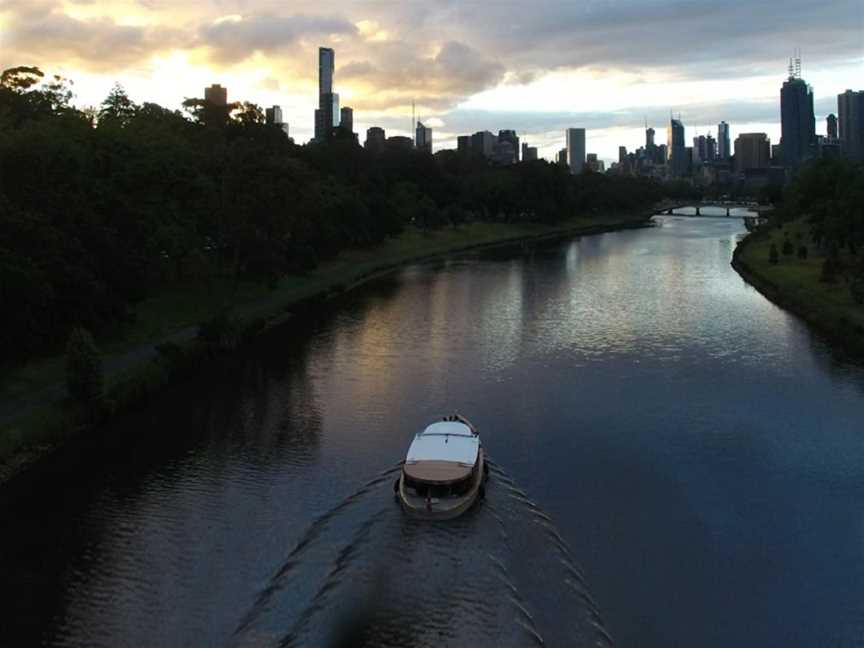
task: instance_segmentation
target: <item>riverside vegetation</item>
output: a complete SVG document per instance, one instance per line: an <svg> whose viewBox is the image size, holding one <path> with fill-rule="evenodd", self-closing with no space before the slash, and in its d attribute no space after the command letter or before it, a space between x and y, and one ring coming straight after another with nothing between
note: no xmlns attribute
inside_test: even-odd
<svg viewBox="0 0 864 648"><path fill-rule="evenodd" d="M189 360L183 348L164 336L193 325L203 352L235 344L246 332L236 322L237 311L249 316L308 297L377 268L449 249L576 227L610 224L609 215L644 211L665 195L680 197L690 190L642 179L587 173L574 177L561 167L541 160L498 168L481 157L386 150L375 154L359 146L353 134L339 130L328 144L296 146L278 126L265 124L261 108L247 101L220 108L199 99L186 99L183 113L151 103L135 104L118 85L100 106L81 110L72 105L72 83L29 66L5 70L0 78L0 303L5 317L0 318L0 400L9 402L51 384L64 383L64 366L82 374L65 378L72 394L84 394L86 419L93 420L92 402L110 409L112 401L92 392L103 380L91 359L97 346L106 354L118 354L161 341L161 365L138 372L139 383L158 382ZM0 461L33 441L37 431L51 429L61 438L71 426L69 411L54 408L0 429ZM79 360L63 360L67 343ZM113 401L135 400L129 393Z"/></svg>
<svg viewBox="0 0 864 648"><path fill-rule="evenodd" d="M864 354L864 166L845 160L822 160L805 167L785 192L767 227L747 237L737 249L733 263L749 281L775 301L791 309L843 347L857 355Z"/></svg>

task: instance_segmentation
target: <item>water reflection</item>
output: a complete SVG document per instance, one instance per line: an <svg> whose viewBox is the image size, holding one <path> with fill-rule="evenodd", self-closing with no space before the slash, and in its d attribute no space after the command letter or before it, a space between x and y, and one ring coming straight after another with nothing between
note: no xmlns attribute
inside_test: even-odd
<svg viewBox="0 0 864 648"><path fill-rule="evenodd" d="M618 646L846 645L858 636L864 612L864 550L860 502L864 494L864 371L831 351L798 320L767 302L729 267L730 252L744 230L740 219L663 216L654 228L584 238L509 255L474 255L413 267L365 287L313 317L297 318L202 376L0 490L0 519L17 521L0 539L0 562L9 613L0 619L0 645L194 645L326 645L350 637L368 645L531 645L603 645L613 635ZM414 432L434 418L461 410L477 424L496 468L485 505L451 526L417 525L403 516L392 500L391 481Z"/></svg>

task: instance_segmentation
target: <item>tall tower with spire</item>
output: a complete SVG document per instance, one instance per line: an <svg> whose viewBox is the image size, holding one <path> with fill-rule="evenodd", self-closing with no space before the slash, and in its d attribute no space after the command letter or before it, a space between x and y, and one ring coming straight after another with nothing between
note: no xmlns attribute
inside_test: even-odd
<svg viewBox="0 0 864 648"><path fill-rule="evenodd" d="M814 105L812 88L801 77L801 64L800 53L797 49L789 64L789 75L781 89L781 148L784 166L789 169L795 169L814 156L816 143Z"/></svg>

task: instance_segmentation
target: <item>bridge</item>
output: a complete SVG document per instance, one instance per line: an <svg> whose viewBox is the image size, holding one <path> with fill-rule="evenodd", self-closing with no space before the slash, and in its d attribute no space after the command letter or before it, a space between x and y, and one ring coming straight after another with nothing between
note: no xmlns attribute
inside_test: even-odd
<svg viewBox="0 0 864 648"><path fill-rule="evenodd" d="M695 209L695 216L701 216L701 208L708 208L725 209L726 217L731 217L731 209L745 208L758 213L767 209L765 206L761 206L755 202L733 201L699 201L701 202L687 201L669 205L665 203L658 206L656 210L658 214L664 214L673 215L675 210L687 207L691 207Z"/></svg>

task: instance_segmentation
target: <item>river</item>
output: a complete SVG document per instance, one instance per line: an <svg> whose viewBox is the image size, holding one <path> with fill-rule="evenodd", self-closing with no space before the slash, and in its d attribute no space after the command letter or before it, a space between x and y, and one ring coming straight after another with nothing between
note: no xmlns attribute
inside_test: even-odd
<svg viewBox="0 0 864 648"><path fill-rule="evenodd" d="M651 228L600 235L525 249L466 255L406 268L346 296L311 319L294 321L99 433L90 443L74 444L0 490L1 645L72 646L319 646L336 645L561 646L858 646L864 627L864 370L834 353L799 320L768 302L729 267L732 250L745 231L739 218L659 216ZM412 435L430 421L458 410L476 423L493 466L484 503L452 523L428 524L404 518L393 499L392 484Z"/></svg>

